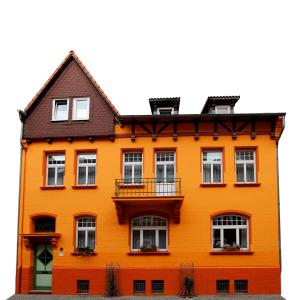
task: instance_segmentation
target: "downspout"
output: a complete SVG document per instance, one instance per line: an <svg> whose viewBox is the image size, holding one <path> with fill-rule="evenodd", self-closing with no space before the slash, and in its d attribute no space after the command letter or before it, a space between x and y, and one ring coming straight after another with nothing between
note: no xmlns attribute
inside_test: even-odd
<svg viewBox="0 0 300 300"><path fill-rule="evenodd" d="M278 148L279 140L282 134L285 127L285 116L282 116L282 127L278 138L276 142L276 155L277 173L277 185L278 203L278 228L279 246L279 257L280 271L282 271L282 257L281 238L281 225L280 204L280 196L279 177L279 161Z"/></svg>
<svg viewBox="0 0 300 300"><path fill-rule="evenodd" d="M21 272L22 266L22 249L19 249L19 247L22 247L22 243L20 243L20 237L19 239L20 230L19 232L20 226L19 222L20 220L20 215L22 215L22 217L21 232L23 233L23 227L24 205L24 188L23 184L24 184L25 173L24 171L23 182L22 181L22 172L25 168L26 156L26 149L22 143L23 131L24 128L23 125L25 114L22 110L18 110L20 120L21 120L20 144L20 158L19 177L19 181L18 202L18 215L17 236L17 243L16 264L16 276L15 281L16 283L15 292L21 292L21 284L22 270ZM21 250L20 259L20 265L19 280L17 283L17 270L19 263L19 250ZM22 214L21 214L20 210L21 202L21 194L22 196ZM24 151L24 168L22 168L23 162L23 149ZM22 191L22 187L23 189L23 194Z"/></svg>

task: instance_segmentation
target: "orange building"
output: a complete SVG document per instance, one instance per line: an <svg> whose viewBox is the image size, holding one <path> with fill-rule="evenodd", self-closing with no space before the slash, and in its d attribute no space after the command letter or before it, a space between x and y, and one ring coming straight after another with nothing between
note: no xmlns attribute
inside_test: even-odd
<svg viewBox="0 0 300 300"><path fill-rule="evenodd" d="M22 123L22 140L16 293L88 294L95 295L190 295L238 293L261 294L280 294L280 231L277 153L279 139L284 127L284 113L234 113L234 108L239 96L208 97L200 114L179 114L180 98L164 98L150 99L151 115L120 115L77 56L72 50L23 112L19 112Z"/></svg>

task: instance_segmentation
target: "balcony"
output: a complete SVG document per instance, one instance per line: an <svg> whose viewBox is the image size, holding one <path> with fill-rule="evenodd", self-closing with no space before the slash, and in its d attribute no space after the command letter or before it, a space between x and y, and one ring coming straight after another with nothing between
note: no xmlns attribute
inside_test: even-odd
<svg viewBox="0 0 300 300"><path fill-rule="evenodd" d="M180 223L180 209L184 198L181 193L181 178L140 178L134 181L130 181L122 179L115 179L115 194L112 199L115 204L119 223L124 225L126 217L125 211L140 210L147 208L156 209L164 209L170 211L174 218L175 223Z"/></svg>

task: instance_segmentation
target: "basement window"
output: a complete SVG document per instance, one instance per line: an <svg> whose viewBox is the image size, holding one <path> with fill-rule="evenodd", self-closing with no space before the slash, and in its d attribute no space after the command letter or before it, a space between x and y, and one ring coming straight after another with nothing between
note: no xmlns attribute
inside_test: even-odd
<svg viewBox="0 0 300 300"><path fill-rule="evenodd" d="M229 293L229 280L217 280L216 283L216 292L219 294L225 294Z"/></svg>
<svg viewBox="0 0 300 300"><path fill-rule="evenodd" d="M133 288L134 294L144 294L145 292L146 283L145 280L134 280L133 283Z"/></svg>
<svg viewBox="0 0 300 300"><path fill-rule="evenodd" d="M77 293L80 294L88 294L89 292L89 280L78 280L77 283Z"/></svg>
<svg viewBox="0 0 300 300"><path fill-rule="evenodd" d="M235 289L235 293L248 293L248 280L236 280L234 281Z"/></svg>
<svg viewBox="0 0 300 300"><path fill-rule="evenodd" d="M164 293L164 280L153 280L151 281L152 289L152 293L155 294L159 293L161 293L159 294Z"/></svg>

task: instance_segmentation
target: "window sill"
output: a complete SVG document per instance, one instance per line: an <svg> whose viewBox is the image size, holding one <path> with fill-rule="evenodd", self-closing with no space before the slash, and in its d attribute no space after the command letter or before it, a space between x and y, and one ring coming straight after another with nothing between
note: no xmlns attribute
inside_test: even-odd
<svg viewBox="0 0 300 300"><path fill-rule="evenodd" d="M97 189L98 186L96 185L76 185L71 187L73 188L71 189Z"/></svg>
<svg viewBox="0 0 300 300"><path fill-rule="evenodd" d="M154 255L158 255L158 256L160 255L165 256L170 255L170 252L166 251L148 251L150 252L136 251L137 252L131 251L133 252L128 252L127 255L132 256L141 256Z"/></svg>
<svg viewBox="0 0 300 300"><path fill-rule="evenodd" d="M202 187L226 187L227 184L223 183L203 183L199 185Z"/></svg>
<svg viewBox="0 0 300 300"><path fill-rule="evenodd" d="M143 184L121 184L119 187L123 189L123 188L127 189L128 187L128 189L133 188L141 188L141 189L145 188L145 185Z"/></svg>
<svg viewBox="0 0 300 300"><path fill-rule="evenodd" d="M239 187L258 187L262 184L260 183L235 183L234 186Z"/></svg>
<svg viewBox="0 0 300 300"><path fill-rule="evenodd" d="M71 255L76 256L96 256L97 254L97 252L72 252Z"/></svg>
<svg viewBox="0 0 300 300"><path fill-rule="evenodd" d="M211 251L210 254L213 255L252 255L253 253L253 251L247 250L214 250L216 251Z"/></svg>
<svg viewBox="0 0 300 300"><path fill-rule="evenodd" d="M43 190L60 190L65 189L65 186L41 186L40 189Z"/></svg>

